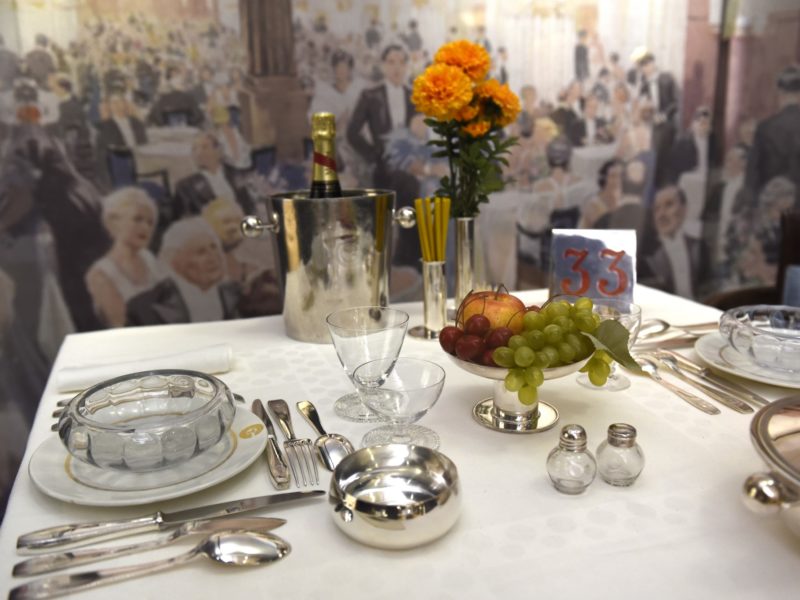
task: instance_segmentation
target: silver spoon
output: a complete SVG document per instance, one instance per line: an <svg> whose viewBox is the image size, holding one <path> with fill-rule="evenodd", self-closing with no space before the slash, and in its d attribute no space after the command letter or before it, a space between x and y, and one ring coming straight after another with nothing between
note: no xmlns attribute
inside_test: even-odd
<svg viewBox="0 0 800 600"><path fill-rule="evenodd" d="M680 326L672 325L668 322L659 318L650 318L643 321L637 336L638 341L660 336L667 333L670 329L679 331L683 335L699 336L719 328L717 322L700 323Z"/></svg>
<svg viewBox="0 0 800 600"><path fill-rule="evenodd" d="M305 401L297 402L297 409L305 418L319 436L314 443L319 456L323 464L328 470L333 471L340 461L355 450L353 444L345 437L341 435L333 433L326 433L322 426L317 410L311 402Z"/></svg>
<svg viewBox="0 0 800 600"><path fill-rule="evenodd" d="M653 380L674 393L691 405L705 413L713 415L721 413L719 409L707 401L674 385L662 378L659 374L657 364L641 355L636 355L634 358L639 364L644 372L646 372Z"/></svg>
<svg viewBox="0 0 800 600"><path fill-rule="evenodd" d="M15 564L12 572L14 576L26 576L39 575L68 568L164 547L190 535L207 535L212 533L241 531L266 532L281 526L287 522L283 519L253 517L249 518L218 518L187 522L168 534L151 541L97 548L76 549L65 552L51 553L34 557Z"/></svg>
<svg viewBox="0 0 800 600"><path fill-rule="evenodd" d="M237 566L258 566L278 561L290 553L291 547L287 542L278 537L268 533L244 532L227 532L210 535L189 552L167 559L136 565L37 579L12 589L9 595L9 600L35 600L54 597L136 577L157 572L188 563L200 557L206 557L223 564Z"/></svg>

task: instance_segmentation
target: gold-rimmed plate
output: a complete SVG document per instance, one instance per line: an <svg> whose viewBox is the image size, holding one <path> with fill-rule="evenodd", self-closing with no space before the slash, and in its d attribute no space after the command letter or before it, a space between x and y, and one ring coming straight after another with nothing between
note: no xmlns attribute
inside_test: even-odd
<svg viewBox="0 0 800 600"><path fill-rule="evenodd" d="M90 506L125 506L138 505L180 497L206 489L227 480L244 470L260 456L266 445L267 437L263 423L249 411L237 409L227 437L217 447L176 467L153 472L131 473L101 469L76 461L70 456L57 436L51 436L37 448L30 460L28 471L34 484L46 495L66 502Z"/></svg>

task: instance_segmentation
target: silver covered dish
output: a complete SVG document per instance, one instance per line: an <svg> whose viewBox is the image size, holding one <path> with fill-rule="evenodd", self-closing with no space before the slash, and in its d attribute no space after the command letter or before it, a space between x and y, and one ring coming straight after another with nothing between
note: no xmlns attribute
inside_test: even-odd
<svg viewBox="0 0 800 600"><path fill-rule="evenodd" d="M755 448L767 464L768 471L756 473L747 478L744 484L744 491L746 506L758 514L779 514L789 528L795 535L800 536L800 395L795 395L774 402L758 411L751 422L751 439Z"/></svg>
<svg viewBox="0 0 800 600"><path fill-rule="evenodd" d="M333 509L334 522L347 535L364 544L384 549L406 549L428 543L444 535L456 522L460 513L461 497L459 478L455 464L442 453L425 447L390 444L362 449L344 458L334 470L329 493L329 501Z"/></svg>

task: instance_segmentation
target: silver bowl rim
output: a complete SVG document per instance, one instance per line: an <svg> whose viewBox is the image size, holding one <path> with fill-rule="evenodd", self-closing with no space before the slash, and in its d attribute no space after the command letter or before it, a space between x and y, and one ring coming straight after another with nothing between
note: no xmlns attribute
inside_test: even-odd
<svg viewBox="0 0 800 600"><path fill-rule="evenodd" d="M787 461L780 451L776 447L769 435L769 421L773 415L788 407L793 407L800 411L800 394L795 394L773 402L762 408L754 415L751 422L750 431L751 440L756 450L769 466L774 469L785 479L800 489L800 470Z"/></svg>
<svg viewBox="0 0 800 600"><path fill-rule="evenodd" d="M439 504L440 499L447 498L460 489L460 479L456 465L449 457L437 450L423 446L398 444L384 444L360 449L344 458L337 466L332 474L329 495L331 502L347 504L355 512L370 513L375 509L389 509L405 515L417 508L433 503ZM421 501L401 505L366 501L352 496L340 484L340 480L337 474L342 466L355 460L356 456L368 450L381 449L391 447L400 447L408 449L408 454L418 451L425 451L430 453L443 463L447 470L453 476L446 487L438 492L431 498ZM363 469L364 473L369 472Z"/></svg>

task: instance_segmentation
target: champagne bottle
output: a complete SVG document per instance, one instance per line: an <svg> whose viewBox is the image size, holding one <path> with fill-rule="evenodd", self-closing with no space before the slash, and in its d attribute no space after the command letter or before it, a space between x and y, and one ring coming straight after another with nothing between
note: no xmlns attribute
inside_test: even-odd
<svg viewBox="0 0 800 600"><path fill-rule="evenodd" d="M320 112L312 115L312 128L311 135L313 143L313 160L312 181L309 194L309 198L324 198L341 197L342 193L338 177L335 156L335 118L332 113Z"/></svg>

